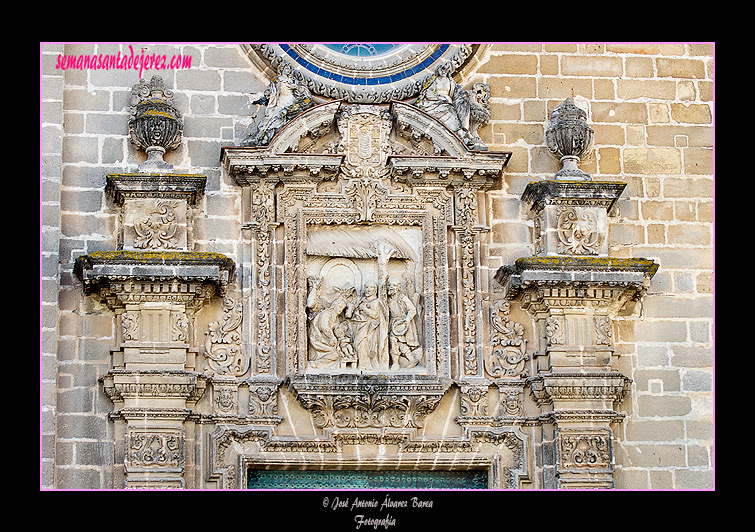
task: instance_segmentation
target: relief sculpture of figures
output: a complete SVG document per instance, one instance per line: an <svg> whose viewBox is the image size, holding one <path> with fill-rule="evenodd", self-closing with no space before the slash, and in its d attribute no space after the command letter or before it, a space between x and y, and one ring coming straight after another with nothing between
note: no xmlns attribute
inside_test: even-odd
<svg viewBox="0 0 755 532"><path fill-rule="evenodd" d="M309 89L295 79L293 68L289 65L284 64L279 67L277 74L273 77L269 86L262 94L254 94L251 98L258 98L252 104L261 104L266 106L264 118L257 128L255 132L251 132L241 145L248 146L258 146L267 145L276 133L288 122L302 112L314 105Z"/></svg>
<svg viewBox="0 0 755 532"><path fill-rule="evenodd" d="M388 314L385 304L378 296L378 287L376 282L367 282L364 287L364 293L358 302L351 318L354 325L354 343L357 355L358 368L368 370L385 370L389 368L387 330Z"/></svg>
<svg viewBox="0 0 755 532"><path fill-rule="evenodd" d="M329 303L325 301L322 291L323 283L322 278L315 276L309 278L309 291L307 299L308 323L308 368L317 371L325 370L392 371L416 367L421 362L422 354L416 322L417 304L401 291L401 282L393 278L384 283L367 280L360 296L353 287L338 289L335 299Z"/></svg>
<svg viewBox="0 0 755 532"><path fill-rule="evenodd" d="M353 348L342 322L341 315L347 307L349 300L349 293L345 291L339 294L332 303L311 315L309 335L309 364L314 369L339 369L354 361ZM311 293L307 300L312 302L314 308L321 307L321 301ZM313 283L314 288L316 291L316 283Z"/></svg>
<svg viewBox="0 0 755 532"><path fill-rule="evenodd" d="M401 367L414 367L420 362L421 350L414 317L417 313L415 304L401 290L400 282L395 279L389 279L387 286L389 300L388 304L390 315L390 349L391 369L395 370Z"/></svg>
<svg viewBox="0 0 755 532"><path fill-rule="evenodd" d="M451 77L452 71L452 64L448 62L438 67L435 73L427 82L415 103L416 107L438 119L452 131L457 134L470 149L483 150L487 149L477 133L477 129L488 122L490 114L490 108L487 102L490 94L489 86L482 83L476 83L471 91L462 89Z"/></svg>

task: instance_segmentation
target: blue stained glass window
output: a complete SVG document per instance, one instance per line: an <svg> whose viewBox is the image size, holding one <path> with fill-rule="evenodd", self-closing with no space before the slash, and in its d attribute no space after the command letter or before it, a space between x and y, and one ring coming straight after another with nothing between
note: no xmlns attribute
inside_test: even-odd
<svg viewBox="0 0 755 532"><path fill-rule="evenodd" d="M432 471L426 470L281 470L248 469L247 484L248 489L486 489L488 485L487 470Z"/></svg>

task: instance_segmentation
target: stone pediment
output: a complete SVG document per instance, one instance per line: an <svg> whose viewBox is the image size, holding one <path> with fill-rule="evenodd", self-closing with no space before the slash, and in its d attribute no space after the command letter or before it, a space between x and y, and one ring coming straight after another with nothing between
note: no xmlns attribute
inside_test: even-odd
<svg viewBox="0 0 755 532"><path fill-rule="evenodd" d="M378 165L367 164L371 167L379 166L381 174L418 185L429 183L435 185L469 181L486 188L492 184L488 179L499 177L510 156L510 152L471 151L459 137L437 119L411 105L396 101L387 106L351 105L341 101L335 101L310 108L279 129L268 145L258 146L222 147L222 164L241 186L252 180L272 176L283 178L302 178L305 170L313 178L325 179L334 178L344 164L353 169L359 166L350 161L369 148L358 144L368 133L354 139L354 146L349 146L343 131L339 131L338 120L346 114L382 115L381 120L388 122L389 132L381 141L379 149L383 155Z"/></svg>

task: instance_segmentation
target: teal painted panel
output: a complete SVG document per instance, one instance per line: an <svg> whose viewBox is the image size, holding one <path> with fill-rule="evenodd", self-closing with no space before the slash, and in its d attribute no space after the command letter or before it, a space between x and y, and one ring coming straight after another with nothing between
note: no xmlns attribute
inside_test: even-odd
<svg viewBox="0 0 755 532"><path fill-rule="evenodd" d="M426 471L422 470L402 471L372 470L275 470L249 469L247 488L252 489L486 489L488 485L487 470L446 471Z"/></svg>

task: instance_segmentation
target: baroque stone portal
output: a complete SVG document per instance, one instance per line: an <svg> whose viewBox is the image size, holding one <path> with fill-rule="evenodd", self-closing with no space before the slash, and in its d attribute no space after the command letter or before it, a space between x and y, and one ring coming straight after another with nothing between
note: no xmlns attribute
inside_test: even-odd
<svg viewBox="0 0 755 532"><path fill-rule="evenodd" d="M478 197L499 178L510 154L470 149L470 143L438 119L410 104L395 101L387 105L365 105L334 101L308 108L274 132L267 144L223 148L222 163L244 192L252 266L249 300L255 302L249 313L253 344L249 350L252 377L284 380L301 405L311 411L316 427L359 428L421 428L426 415L433 411L456 377L482 377L492 349L486 345L478 317L488 309L483 299L480 250L486 230L478 218Z"/></svg>
<svg viewBox="0 0 755 532"><path fill-rule="evenodd" d="M249 192L249 227L255 256L256 345L253 366L259 373L276 374L403 372L451 377L452 329L461 337L464 374L475 375L481 373L483 344L476 323L481 308L477 251L481 229L477 215L478 195L498 178L510 154L469 150L467 143L430 115L400 101L387 106L348 104L337 101L310 108L277 132L267 146L223 148L223 162L232 177ZM447 296L459 286L459 324ZM283 256L272 254L275 242L281 243ZM458 246L458 254L449 257L449 246Z"/></svg>

